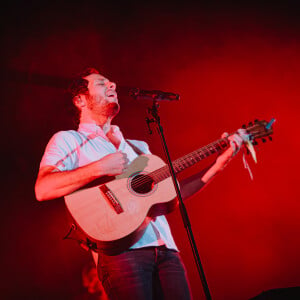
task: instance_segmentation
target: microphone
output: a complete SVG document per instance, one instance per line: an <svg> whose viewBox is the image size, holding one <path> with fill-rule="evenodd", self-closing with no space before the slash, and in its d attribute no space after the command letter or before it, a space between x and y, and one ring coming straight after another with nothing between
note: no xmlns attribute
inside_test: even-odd
<svg viewBox="0 0 300 300"><path fill-rule="evenodd" d="M133 88L129 90L129 95L131 96L136 100L147 100L166 101L177 101L180 99L180 95L178 94L156 90L144 90L137 88Z"/></svg>

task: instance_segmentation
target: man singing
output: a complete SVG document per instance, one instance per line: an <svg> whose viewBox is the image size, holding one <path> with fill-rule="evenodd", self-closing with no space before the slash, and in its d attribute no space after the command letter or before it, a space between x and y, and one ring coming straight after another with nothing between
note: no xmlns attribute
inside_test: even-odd
<svg viewBox="0 0 300 300"><path fill-rule="evenodd" d="M98 178L105 176L115 176L123 173L134 159L141 153L150 154L148 145L142 141L124 139L123 135L118 126L112 124L113 119L118 113L120 109L116 89L116 85L93 68L89 68L80 74L71 87L73 102L78 111L80 123L77 130L60 131L50 139L40 164L40 168L35 187L36 197L39 201L55 199L69 194ZM191 299L189 284L185 270L165 216L161 215L152 219L141 237L121 253L113 255L99 253L98 266L98 275L109 298L117 300L128 299ZM239 133L229 136L230 145L228 149L221 154L210 168L180 182L180 187L183 200L201 189L213 177L222 170L232 157L238 152L247 136L245 132L239 129Z"/></svg>

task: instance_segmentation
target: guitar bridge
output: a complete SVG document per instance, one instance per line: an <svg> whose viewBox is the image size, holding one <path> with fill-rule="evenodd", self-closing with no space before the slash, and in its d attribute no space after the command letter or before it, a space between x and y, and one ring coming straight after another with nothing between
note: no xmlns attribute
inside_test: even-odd
<svg viewBox="0 0 300 300"><path fill-rule="evenodd" d="M99 187L99 188L101 192L102 192L104 196L107 200L112 206L116 212L118 214L123 213L121 212L125 212L124 211L119 202L115 197L109 188L104 184Z"/></svg>

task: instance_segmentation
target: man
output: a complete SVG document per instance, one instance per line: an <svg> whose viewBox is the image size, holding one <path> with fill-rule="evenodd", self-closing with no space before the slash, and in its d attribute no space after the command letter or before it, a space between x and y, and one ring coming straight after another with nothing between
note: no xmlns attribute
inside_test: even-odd
<svg viewBox="0 0 300 300"><path fill-rule="evenodd" d="M145 142L133 140L127 143L118 127L112 124L112 120L120 110L116 90L116 84L110 81L94 69L90 68L82 73L72 85L73 102L79 112L80 125L77 131L70 130L56 133L49 141L40 165L40 169L35 188L36 196L39 201L49 200L67 195L98 178L106 175L113 176L121 174L126 170L128 166L138 155L136 148L140 153L151 154ZM98 269L99 277L110 299L158 299L162 297L166 299L191 299L188 281L167 221L164 216L158 216L150 222L141 238L128 249L120 254L114 255L99 254ZM208 169L185 180L180 184L183 198L185 199L199 190L215 175L220 171L237 152L247 137L244 132L239 131L239 133L229 137L230 147L218 157L215 163Z"/></svg>

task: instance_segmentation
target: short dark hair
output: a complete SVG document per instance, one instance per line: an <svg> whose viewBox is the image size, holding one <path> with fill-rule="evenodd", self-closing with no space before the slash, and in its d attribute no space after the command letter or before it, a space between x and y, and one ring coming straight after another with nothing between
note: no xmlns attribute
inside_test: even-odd
<svg viewBox="0 0 300 300"><path fill-rule="evenodd" d="M72 97L73 98L79 95L80 94L87 94L88 90L88 81L85 79L84 78L89 75L92 74L99 74L99 72L97 69L91 67L84 69L84 70L74 77L69 87L69 92L71 93Z"/></svg>
<svg viewBox="0 0 300 300"><path fill-rule="evenodd" d="M72 100L74 105L72 109L75 115L74 116L74 125L78 126L80 119L81 112L79 108L75 105L75 100L78 95L83 94L88 94L88 81L84 78L89 75L92 74L100 74L98 70L94 68L90 67L88 67L74 77L69 86L68 90L72 96Z"/></svg>

